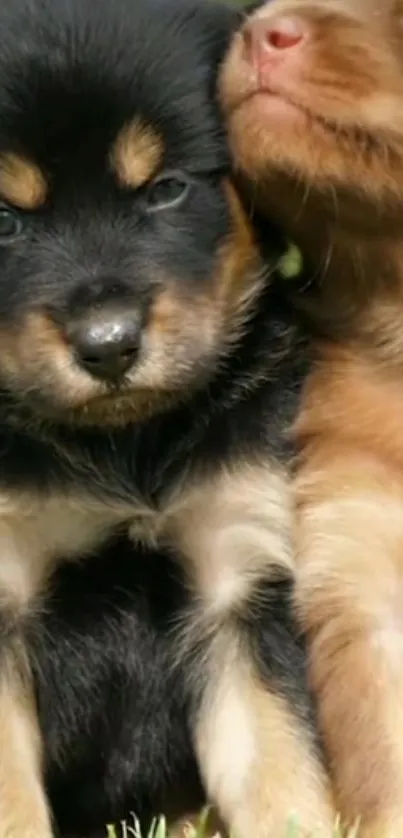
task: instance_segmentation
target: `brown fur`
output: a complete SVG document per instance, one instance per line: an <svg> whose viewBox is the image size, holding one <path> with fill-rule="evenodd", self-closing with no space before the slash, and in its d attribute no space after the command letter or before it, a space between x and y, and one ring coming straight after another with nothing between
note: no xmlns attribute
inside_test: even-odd
<svg viewBox="0 0 403 838"><path fill-rule="evenodd" d="M403 254L401 235L401 217L403 194L403 63L401 46L403 42L403 3L399 0L275 0L256 13L273 19L282 14L295 14L307 20L312 27L312 35L301 58L296 59L286 75L280 64L259 74L251 72L240 33L235 39L222 70L220 85L222 101L227 114L234 157L240 172L253 182L253 198L263 209L283 221L314 270L319 268L324 279L318 315L332 333L348 337L364 324L362 313L374 300L374 292L380 287L383 305L387 303L386 294L400 295ZM273 102L272 90L297 106L292 118L282 119Z"/></svg>
<svg viewBox="0 0 403 838"><path fill-rule="evenodd" d="M302 449L296 484L297 512L296 544L298 556L297 610L310 639L310 671L343 819L351 823L361 819L362 835L372 838L398 838L403 832L403 601L402 597L403 545L403 344L401 323L403 311L403 54L402 5L400 0L317 0L277 0L258 12L259 16L300 15L310 26L310 39L299 49L255 74L250 71L241 35L236 39L223 70L221 92L228 115L233 152L243 174L256 183L256 199L265 210L280 216L304 251L306 260L323 278L316 298L307 304L328 338L319 349L318 366L310 378L295 432ZM271 94L275 93L296 107L277 105Z"/></svg>
<svg viewBox="0 0 403 838"><path fill-rule="evenodd" d="M116 140L110 155L110 162L121 184L131 189L136 189L147 183L156 174L163 157L163 143L153 127L143 124L138 118L123 128Z"/></svg>
<svg viewBox="0 0 403 838"><path fill-rule="evenodd" d="M303 454L303 464L297 479L297 545L299 561L298 607L301 619L311 638L311 676L313 686L319 697L319 719L325 732L341 807L351 821L361 818L370 835L399 835L402 827L401 796L403 784L403 752L400 733L403 729L403 672L401 661L403 650L403 619L401 601L403 574L403 465L401 431L398 418L403 396L399 380L383 380L381 371L347 353L328 361L311 381L297 430L307 442ZM324 402L317 407L318 393Z"/></svg>
<svg viewBox="0 0 403 838"><path fill-rule="evenodd" d="M9 151L0 155L0 195L4 200L17 207L24 210L35 210L42 206L46 199L48 189L46 179L44 175L35 163Z"/></svg>

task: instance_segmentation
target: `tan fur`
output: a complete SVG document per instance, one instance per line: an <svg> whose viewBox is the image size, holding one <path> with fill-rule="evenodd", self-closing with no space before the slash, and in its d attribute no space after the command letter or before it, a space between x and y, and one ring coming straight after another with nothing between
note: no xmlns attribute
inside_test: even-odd
<svg viewBox="0 0 403 838"><path fill-rule="evenodd" d="M92 386L90 378L76 368L68 345L61 332L44 312L35 311L26 316L18 324L2 325L0 332L0 363L3 375L11 381L19 380L22 388L31 389L35 381L39 383L44 394L52 392L58 400L64 400L67 392L72 403L84 397L87 399L97 392L96 385Z"/></svg>
<svg viewBox="0 0 403 838"><path fill-rule="evenodd" d="M41 602L48 577L61 559L82 558L97 547L113 526L128 517L128 510L115 509L80 498L52 497L35 497L26 493L18 492L0 496L0 540L2 551L0 567L0 600L4 638L1 662L0 691L0 838L51 838L52 834L44 789L42 784L41 741L36 715L36 708L31 686L29 669L25 656L23 633L24 620Z"/></svg>
<svg viewBox="0 0 403 838"><path fill-rule="evenodd" d="M180 551L186 558L186 569L191 583L202 601L203 613L208 625L216 614L219 623L221 617L247 602L254 584L272 572L284 569L293 572L294 560L290 542L291 522L290 494L287 476L273 464L268 463L262 466L245 463L219 472L208 478L198 480L168 506L163 529L169 537L174 539Z"/></svg>
<svg viewBox="0 0 403 838"><path fill-rule="evenodd" d="M268 828L286 825L288 814L295 805L305 832L318 821L330 836L333 816L324 774L313 744L297 730L290 711L271 695L250 662L252 654L233 616L247 614L257 583L294 570L290 536L290 496L286 476L270 464L247 463L213 475L192 475L157 509L131 504L115 507L83 497L5 497L2 511L0 497L0 538L5 546L0 574L0 595L8 609L10 621L22 643L21 618L37 606L60 557L71 559L95 549L115 524L128 525L135 540L168 547L181 558L195 601L178 642L178 658L192 649L195 642L205 640L207 658L202 667L209 675L206 696L218 689L214 703L204 702L198 721L196 742L207 784L225 818L240 832L238 838L248 838L251 822L264 837ZM22 396L37 386L45 414L62 408L63 416L118 423L122 416L137 416L139 408L156 412L167 398L180 399L194 379L190 361L219 356L224 346L238 335L262 278L254 239L247 219L229 182L225 184L233 226L225 246L217 253L216 268L203 295L186 296L186 285L175 279L158 284L137 365L128 376L128 388L114 398L105 389L76 368L65 335L41 312L0 333L0 360L3 378L17 385ZM280 799L272 788L279 757L273 746L273 737L285 748L283 777L290 775ZM26 777L20 782L21 804L30 797ZM28 728L24 729L23 750L33 749ZM228 651L232 663L228 681L225 662ZM229 723L240 721L231 735ZM219 738L210 735L218 723ZM31 838L22 829L19 838ZM19 764L19 752L15 749L14 760ZM59 454L66 457L61 440ZM220 772L227 772L222 785ZM218 774L213 774L217 756Z"/></svg>
<svg viewBox="0 0 403 838"><path fill-rule="evenodd" d="M334 816L326 779L312 744L287 704L263 684L239 624L233 616L248 613L256 584L293 569L293 557L289 537L291 521L290 497L287 476L269 463L265 466L241 465L200 481L168 506L159 534L159 540L174 543L179 550L195 600L194 610L187 617L178 651L180 657L204 636L207 650L198 676L206 685L202 705L196 725L195 743L208 793L216 803L224 820L239 838L251 836L284 836L294 813L305 837L320 825L324 838L331 835Z"/></svg>
<svg viewBox="0 0 403 838"><path fill-rule="evenodd" d="M307 831L318 821L331 834L332 811L325 779L314 748L285 705L266 689L251 662L251 654L233 616L251 608L251 598L257 582L294 569L290 538L291 510L287 476L268 463L266 467L247 464L203 479L194 475L194 483L183 485L158 511L145 507L105 505L84 497L36 497L16 493L0 498L0 539L4 549L0 572L0 597L11 628L24 654L20 619L37 606L60 556L72 560L95 549L114 525L131 521L132 536L146 543L170 546L181 558L194 598L194 606L186 618L186 630L178 639L178 660L188 652L194 642L206 640L207 657L201 661L204 679L209 672L204 702L197 722L196 745L208 787L223 815L237 831L240 838L249 836L250 823L256 824L257 834L266 835L269 828L286 827L287 816L297 805L302 827ZM19 806L31 814L38 838L49 838L41 821L40 753L35 735L34 706L19 699L18 682L13 678L18 659L14 642L9 647L10 671L0 696L0 719L7 716L12 695L17 735L5 741L4 750L16 771L9 774L11 790L7 792L10 817L18 824L20 838L32 838L27 826L19 821ZM282 779L272 788L281 766ZM31 809L31 782L36 791ZM18 789L18 806L11 796ZM0 838L6 837L0 820Z"/></svg>
<svg viewBox="0 0 403 838"><path fill-rule="evenodd" d="M0 196L7 202L23 210L34 210L40 208L46 199L48 187L45 176L35 163L11 152L7 153L2 152L0 156Z"/></svg>
<svg viewBox="0 0 403 838"><path fill-rule="evenodd" d="M64 421L84 425L89 423L122 425L132 420L144 419L169 403L169 394L158 389L164 382L162 378L166 365L163 351L154 346L151 335L148 344L148 350L153 356L153 363L158 372L151 377L151 364L137 367L133 373L133 387L112 394L107 385L97 381L80 369L62 332L45 313L39 311L30 314L18 323L0 328L0 365L3 377L12 385L16 382L21 393L37 390L40 394L43 415L53 419L55 411L63 410Z"/></svg>
<svg viewBox="0 0 403 838"><path fill-rule="evenodd" d="M181 385L185 381L188 368L195 358L211 353L220 355L223 346L236 339L258 291L262 278L258 253L253 231L232 185L228 181L224 185L233 222L230 236L217 254L215 270L210 284L197 294L194 289L189 293L184 286L173 278L170 282L162 283L162 288L152 304L147 326L146 345L148 351L144 355L144 365L140 366L136 374L136 381L140 386L162 388L169 385L169 371L177 376L181 370ZM176 360L171 357L174 351Z"/></svg>
<svg viewBox="0 0 403 838"><path fill-rule="evenodd" d="M221 250L218 256L218 264L215 276L216 293L214 302L224 310L224 321L226 328L234 329L234 323L241 322L254 300L262 278L259 269L259 261L253 229L234 188L228 180L224 184L230 212L232 217L232 234Z"/></svg>
<svg viewBox="0 0 403 838"><path fill-rule="evenodd" d="M223 628L211 644L209 658L209 683L205 693L196 730L196 747L208 793L218 802L222 815L237 836L253 835L260 838L270 835L286 838L293 820L298 823L301 836L306 838L316 831L330 838L332 833L333 811L327 794L325 777L320 773L314 752L286 702L261 683L257 671L253 669L250 653L232 626L228 625L226 632Z"/></svg>
<svg viewBox="0 0 403 838"><path fill-rule="evenodd" d="M133 189L137 189L151 180L156 174L163 157L163 140L150 125L143 124L139 119L135 120L124 127L119 134L110 155L110 161L121 185Z"/></svg>
<svg viewBox="0 0 403 838"><path fill-rule="evenodd" d="M41 594L49 573L55 568L56 556L65 560L93 551L105 538L113 525L129 518L134 512L129 505L125 508L120 505L107 507L101 502L93 502L87 497L59 496L54 492L51 497L30 495L24 491L0 495L0 542L2 546L2 561L0 565L0 599L18 614L23 614L25 609L29 607L34 597Z"/></svg>
<svg viewBox="0 0 403 838"><path fill-rule="evenodd" d="M295 434L302 451L297 476L297 609L310 640L310 676L318 698L319 720L329 755L340 809L347 823L361 818L365 838L399 838L403 833L403 625L402 613L403 527L403 345L401 324L403 309L403 58L402 2L394 0L273 0L256 13L270 21L283 14L299 15L310 27L308 40L297 50L284 50L257 73L250 70L243 36L236 37L223 71L220 90L228 117L233 154L244 174L257 183L253 196L263 209L281 219L304 250L306 265L321 278L318 294L306 304L328 338L318 349L319 362L307 386Z"/></svg>
<svg viewBox="0 0 403 838"><path fill-rule="evenodd" d="M211 280L199 293L176 277L156 277L155 292L151 301L148 319L143 331L138 361L125 377L125 386L112 393L106 382L98 381L79 367L63 329L54 323L47 313L37 310L15 323L0 328L0 367L3 380L24 399L25 393L35 393L40 397L42 413L52 418L63 410L63 420L81 424L121 425L132 420L145 419L187 396L193 378L194 364L219 359L229 343L237 338L262 281L258 251L250 223L232 186L227 181L224 185L228 198L228 209L233 221L230 235L216 256L216 264Z"/></svg>
<svg viewBox="0 0 403 838"><path fill-rule="evenodd" d="M0 763L0 835L4 838L52 838L53 833L47 804L42 784L41 741L36 719L36 710L29 683L24 683L23 677L16 667L15 659L6 654L2 659L2 671L0 683L0 745L2 756Z"/></svg>

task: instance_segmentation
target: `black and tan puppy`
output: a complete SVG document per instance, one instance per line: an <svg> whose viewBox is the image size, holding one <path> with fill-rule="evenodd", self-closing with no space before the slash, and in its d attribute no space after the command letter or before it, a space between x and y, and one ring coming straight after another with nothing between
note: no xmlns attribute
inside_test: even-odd
<svg viewBox="0 0 403 838"><path fill-rule="evenodd" d="M180 602L171 601L173 624L165 671L157 654L149 666L159 686L151 694L160 712L161 680L180 670L161 740L175 711L189 724L190 740L207 794L237 836L282 836L294 813L305 835L318 827L330 835L332 810L311 724L300 653L292 637L282 589L292 576L286 430L293 416L307 360L306 343L277 284L274 268L283 247L277 235L266 230L264 249L232 185L221 117L215 101L216 75L234 20L232 11L202 3L117 0L4 0L0 9L2 48L0 58L0 430L2 457L0 588L3 626L0 689L0 838L50 838L52 826L44 779L58 804L66 759L77 787L80 764L86 766L85 736L103 753L87 768L98 794L105 793L105 817L134 791L133 774L121 778L126 756L112 743L123 729L114 718L114 685L120 681L107 654L107 643L115 649L117 669L125 656L128 642L104 604L98 637L85 663L91 672L102 650L106 662L99 681L73 679L67 659L57 658L66 682L62 697L64 740L53 701L50 637L80 636L96 633L96 597L63 620L63 609L45 620L59 564L94 553L117 530L129 532L133 541L173 552L188 595ZM85 728L85 702L98 702L102 709ZM134 632L132 655L148 658L139 633ZM117 559L114 598L127 582ZM140 800L142 766L137 755L134 770ZM112 566L99 563L101 589ZM188 746L185 740L178 767L183 771ZM151 764L165 751L160 740ZM143 622L150 636L156 617ZM143 682L131 667L134 687ZM34 699L36 682L41 720ZM133 551L133 561L147 561ZM137 711L129 697L127 711Z"/></svg>

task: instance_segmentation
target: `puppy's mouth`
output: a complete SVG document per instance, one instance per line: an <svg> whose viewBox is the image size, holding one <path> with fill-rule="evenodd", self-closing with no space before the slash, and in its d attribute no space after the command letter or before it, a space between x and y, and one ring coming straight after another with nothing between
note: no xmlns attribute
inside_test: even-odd
<svg viewBox="0 0 403 838"><path fill-rule="evenodd" d="M271 88L266 85L259 85L246 93L231 105L229 112L229 118L242 109L249 106L255 108L257 117L261 112L262 118L272 117L277 120L272 126L278 128L278 119L282 118L288 122L303 126L308 129L314 125L318 126L322 130L333 135L338 135L347 129L296 100L285 91Z"/></svg>
<svg viewBox="0 0 403 838"><path fill-rule="evenodd" d="M60 375L60 370L40 370L34 383L32 379L19 382L19 387L5 385L2 407L4 414L26 423L100 427L119 426L146 421L153 416L166 411L188 399L191 393L205 384L211 376L211 364L201 362L186 366L178 357L175 367L181 374L175 375L158 364L151 364L120 378L117 382L100 382L78 374L76 369L64 368L64 379Z"/></svg>
<svg viewBox="0 0 403 838"><path fill-rule="evenodd" d="M317 136L318 131L326 138L331 139L333 143L344 140L354 144L362 150L367 149L376 150L385 148L385 142L376 136L369 130L353 122L344 122L340 119L333 119L308 105L298 100L286 90L268 86L267 83L260 83L245 93L232 103L228 111L229 118L249 108L253 109L254 118L264 124L265 129L273 128L276 132L281 131L282 126L289 130L297 129L300 133L302 129L308 134L314 131Z"/></svg>

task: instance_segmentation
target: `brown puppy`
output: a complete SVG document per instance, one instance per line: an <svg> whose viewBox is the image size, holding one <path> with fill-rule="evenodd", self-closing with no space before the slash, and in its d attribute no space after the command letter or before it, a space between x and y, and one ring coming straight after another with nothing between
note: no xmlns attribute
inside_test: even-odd
<svg viewBox="0 0 403 838"><path fill-rule="evenodd" d="M311 301L326 338L322 346L319 361L307 387L297 430L303 453L297 480L299 575L297 606L310 639L310 675L319 699L320 721L330 756L341 811L349 822L361 820L361 835L397 838L403 834L403 338L401 322L403 311L403 4L397 0L328 1L278 0L253 13L236 39L222 73L222 96L227 111L234 154L242 173L256 183L256 201L282 217L322 278L316 301Z"/></svg>

